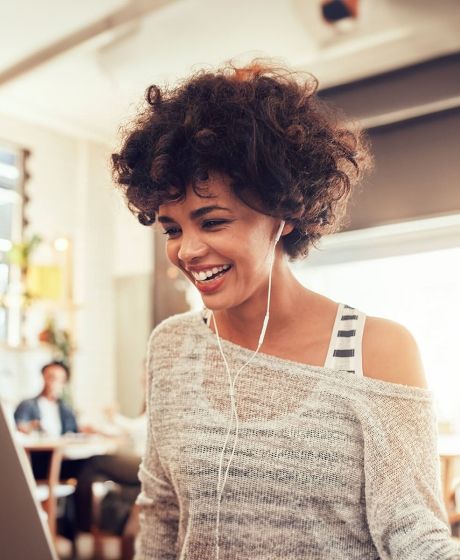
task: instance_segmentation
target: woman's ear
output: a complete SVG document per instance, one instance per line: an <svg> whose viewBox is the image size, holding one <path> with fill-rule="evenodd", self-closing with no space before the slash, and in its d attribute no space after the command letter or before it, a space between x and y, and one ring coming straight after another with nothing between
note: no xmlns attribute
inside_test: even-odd
<svg viewBox="0 0 460 560"><path fill-rule="evenodd" d="M293 231L295 226L294 225L292 222L288 221L286 221L283 230L281 234L281 238L282 237L289 234Z"/></svg>

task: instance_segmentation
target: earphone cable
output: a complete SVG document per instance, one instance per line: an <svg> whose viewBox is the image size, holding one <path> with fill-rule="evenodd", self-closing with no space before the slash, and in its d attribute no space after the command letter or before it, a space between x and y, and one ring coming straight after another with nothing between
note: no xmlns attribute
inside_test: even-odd
<svg viewBox="0 0 460 560"><path fill-rule="evenodd" d="M211 310L211 317L214 323L218 345L228 375L230 391L231 409L231 416L224 445L221 452L218 471L217 494L216 529L215 533L216 543L216 560L219 560L219 532L221 503L223 492L228 476L230 466L234 456L239 432L239 420L235 398L235 385L239 375L243 369L249 365L259 351L265 337L266 330L268 325L271 294L272 274L273 266L275 258L276 245L280 237L285 222L282 221L276 236L271 256L267 300L267 307L257 347L247 362L242 365L232 380L229 366L222 347L216 320L213 312ZM227 464L224 479L221 486L223 460L228 441L233 424L233 415L235 415L235 436L231 455Z"/></svg>

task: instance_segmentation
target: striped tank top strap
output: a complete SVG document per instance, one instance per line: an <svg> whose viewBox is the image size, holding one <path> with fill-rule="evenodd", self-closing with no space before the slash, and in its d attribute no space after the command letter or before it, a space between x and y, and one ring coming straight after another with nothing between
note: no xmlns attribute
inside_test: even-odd
<svg viewBox="0 0 460 560"><path fill-rule="evenodd" d="M362 337L366 315L362 312L350 306L340 303L338 307L335 321L332 332L326 360L324 367L327 368L341 370L363 376L362 361Z"/></svg>

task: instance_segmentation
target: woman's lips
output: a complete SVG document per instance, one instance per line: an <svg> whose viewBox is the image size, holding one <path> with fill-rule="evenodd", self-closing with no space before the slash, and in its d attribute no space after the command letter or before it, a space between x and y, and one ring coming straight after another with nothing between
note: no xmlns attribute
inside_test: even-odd
<svg viewBox="0 0 460 560"><path fill-rule="evenodd" d="M226 276L230 272L231 268L215 279L206 281L202 281L194 280L195 285L200 292L208 294L213 292L219 289L224 281Z"/></svg>

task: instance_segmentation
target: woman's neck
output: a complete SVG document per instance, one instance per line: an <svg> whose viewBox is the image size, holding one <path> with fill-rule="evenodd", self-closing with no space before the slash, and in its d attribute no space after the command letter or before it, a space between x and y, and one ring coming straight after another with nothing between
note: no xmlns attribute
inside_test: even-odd
<svg viewBox="0 0 460 560"><path fill-rule="evenodd" d="M214 313L220 336L235 343L256 349L267 309L268 280L262 288L244 303L234 308L217 311ZM304 305L309 292L298 282L285 262L280 262L273 270L270 304L270 317L265 337L267 341L282 332L291 325L299 310L299 305ZM213 323L211 321L211 328L215 330Z"/></svg>

